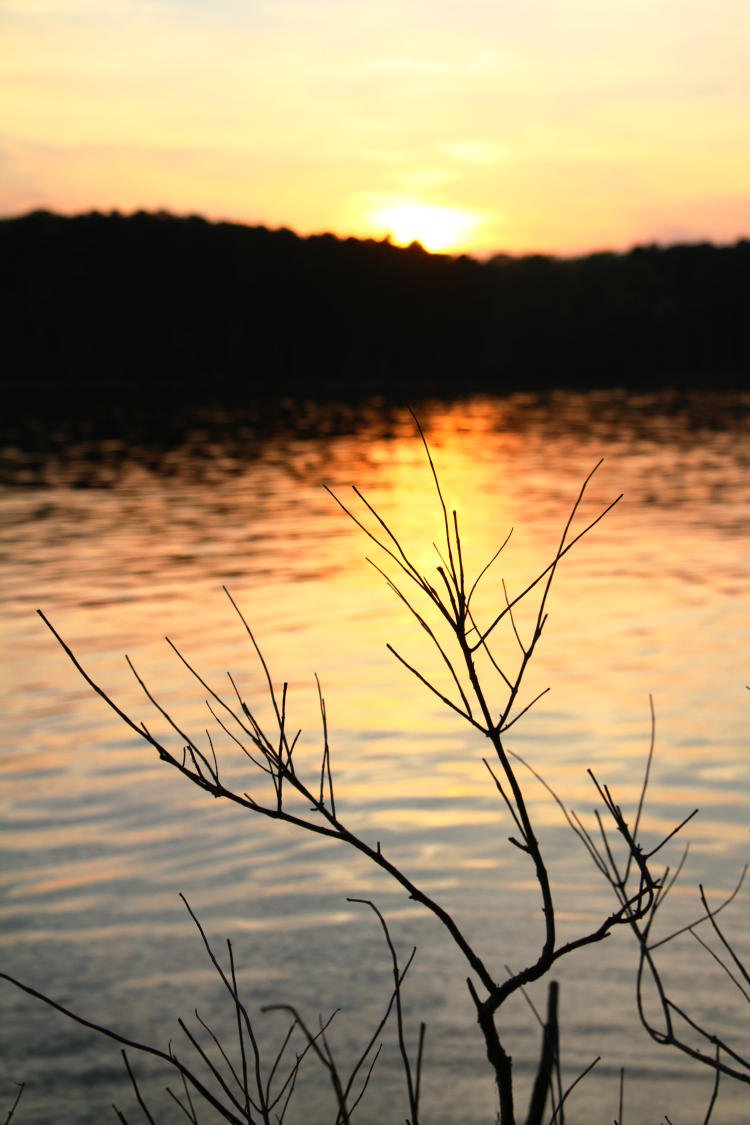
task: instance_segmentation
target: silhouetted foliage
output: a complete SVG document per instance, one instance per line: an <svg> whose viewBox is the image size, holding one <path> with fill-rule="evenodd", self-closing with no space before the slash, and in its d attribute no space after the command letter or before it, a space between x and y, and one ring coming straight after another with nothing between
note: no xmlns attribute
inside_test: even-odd
<svg viewBox="0 0 750 1125"><path fill-rule="evenodd" d="M6 385L12 396L31 382L71 398L121 398L133 391L148 398L359 398L378 393L389 397L552 386L744 385L750 366L750 334L747 330L747 293L750 286L750 242L744 239L731 248L699 245L639 247L627 253L600 253L577 259L498 256L483 264L470 258L428 254L416 242L404 250L384 241L340 239L328 233L303 239L292 232L141 212L128 216L96 213L70 218L41 211L0 222L0 254L5 276L3 299Z"/></svg>

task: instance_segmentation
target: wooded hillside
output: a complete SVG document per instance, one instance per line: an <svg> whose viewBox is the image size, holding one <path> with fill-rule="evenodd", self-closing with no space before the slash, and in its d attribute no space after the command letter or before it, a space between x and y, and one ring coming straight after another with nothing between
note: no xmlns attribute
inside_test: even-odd
<svg viewBox="0 0 750 1125"><path fill-rule="evenodd" d="M750 371L750 242L744 239L731 247L700 245L637 248L627 253L601 253L578 259L499 256L487 262L429 254L416 244L404 249L382 242L340 239L328 234L303 239L291 232L155 214L92 214L69 218L39 212L0 222L0 260L3 274L4 378L11 384L45 383L47 389L112 391L115 387L170 388L191 397L224 393L243 397L415 395L547 386L746 385Z"/></svg>

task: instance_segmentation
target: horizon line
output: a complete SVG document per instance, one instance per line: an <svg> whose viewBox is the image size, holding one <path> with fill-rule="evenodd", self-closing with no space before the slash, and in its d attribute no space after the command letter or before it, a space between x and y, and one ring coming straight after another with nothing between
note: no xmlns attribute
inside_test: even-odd
<svg viewBox="0 0 750 1125"><path fill-rule="evenodd" d="M93 216L131 218L141 215L181 221L196 220L215 226L223 225L266 230L272 233L287 232L301 240L330 237L342 242L378 243L402 250L418 247L422 253L434 257L458 259L468 258L484 264L496 259L546 258L573 261L601 255L626 255L638 249L666 249L685 246L708 246L718 249L735 247L750 240L750 233L737 236L733 241L722 242L699 236L665 242L657 239L643 242L635 242L622 247L602 246L582 251L566 252L535 248L521 251L508 251L501 248L480 252L460 249L450 250L430 250L417 239L407 242L395 241L390 233L383 237L337 233L331 230L310 231L305 233L285 224L274 226L261 221L255 222L245 219L218 217L195 211L178 212L165 207L125 209L93 207L89 210L65 211L39 205L17 213L0 216L0 222L20 221L38 215L48 215L55 218L74 220Z"/></svg>

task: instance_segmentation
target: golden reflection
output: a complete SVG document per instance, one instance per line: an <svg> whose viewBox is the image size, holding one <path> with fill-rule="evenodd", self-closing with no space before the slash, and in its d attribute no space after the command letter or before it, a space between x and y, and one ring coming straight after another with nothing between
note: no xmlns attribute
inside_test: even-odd
<svg viewBox="0 0 750 1125"><path fill-rule="evenodd" d="M505 943L506 927L542 922L536 885L524 855L507 843L513 824L481 760L488 744L392 659L389 641L448 694L452 682L417 624L363 558L375 549L321 490L323 481L352 506L351 483L358 484L421 567L435 579L443 518L421 444L406 410L341 415L341 425L318 406L303 410L304 425L252 430L233 416L156 450L135 439L120 463L64 451L33 469L37 487L10 488L2 541L5 576L0 808L7 861L3 867L0 946L33 973L60 965L59 994L76 990L79 966L110 979L114 964L123 988L172 985L188 937L178 889L209 923L211 937L239 935L252 950L244 962L266 985L281 962L299 965L298 980L319 983L313 931L345 941L362 921L345 896L368 896L409 927L419 912L354 855L237 811L180 782L81 682L33 613L39 604L93 675L133 717L179 750L181 739L149 705L121 658L126 651L180 727L206 751L209 726L226 785L261 798L262 785L250 763L208 714L206 694L161 640L168 633L215 690L227 693L229 669L249 704L273 727L262 669L220 586L228 583L264 650L276 685L288 682L288 726L303 728L296 765L315 788L320 778L321 723L313 673L318 671L326 698L337 809L347 824L419 876L440 901ZM639 403L615 394L531 396L419 406L449 510L457 507L467 564L476 574L514 526L510 542L486 580L484 611L503 605L502 577L512 595L548 561L584 476L604 453L586 516L622 490L627 498L559 568L544 635L519 708L548 686L553 690L508 733L507 747L523 755L592 831L596 827L589 765L631 817L636 809L649 739L648 692L655 694L657 750L642 823L646 840L658 840L698 804L702 814L687 826L691 862L670 897L689 921L696 912L696 882L727 891L747 854L747 638L750 633L746 544L750 507L750 448L746 440L747 400L737 397L718 425L716 401L698 397L690 408L646 395ZM605 896L594 869L544 788L523 774L531 817L550 861L561 923L570 923ZM419 951L430 971L436 951L426 925ZM620 1021L600 1038L618 1052L623 1040ZM511 632L499 648L509 663L521 652ZM619 980L617 967L602 988L603 1005L621 1011L607 990ZM198 975L190 998L203 1010L207 995ZM493 707L506 697L497 677ZM257 951L268 933L271 956ZM680 837L663 862L680 855Z"/></svg>
<svg viewBox="0 0 750 1125"><path fill-rule="evenodd" d="M454 509L458 511L463 544L469 565L482 567L502 543L511 527L514 468L513 462L523 443L521 435L503 433L499 441L492 441L493 414L476 403L453 404L447 412L428 409L420 412L420 420L425 428L449 516ZM413 428L388 440L376 440L368 449L368 462L377 470L369 486L367 497L382 514L417 566L433 573L441 561L435 545L444 550L444 528L440 501L422 443ZM479 499L489 493L493 495L492 512L485 510ZM485 433L492 445L491 455L487 456L481 447Z"/></svg>
<svg viewBox="0 0 750 1125"><path fill-rule="evenodd" d="M406 825L416 828L445 828L470 824L474 827L486 825L497 825L498 817L496 812L473 810L468 816L462 815L462 810L450 807L442 808L417 808L406 809L383 809L378 815L379 822L385 826Z"/></svg>
<svg viewBox="0 0 750 1125"><path fill-rule="evenodd" d="M79 889L94 887L100 884L109 884L124 873L126 865L120 863L109 865L103 868L97 866L93 863L84 870L78 869L74 872L53 878L42 878L28 883L26 889L33 894L44 894L56 893L62 890L73 892ZM64 901L55 907L49 907L60 911L71 910L70 900L75 896L69 895Z"/></svg>
<svg viewBox="0 0 750 1125"><path fill-rule="evenodd" d="M266 441L235 436L243 422L225 418L226 444L208 421L149 462L140 447L131 464L109 465L109 487L85 488L91 466L62 461L45 469L43 506L35 489L14 492L7 554L6 757L0 762L13 847L37 846L50 857L69 835L86 844L104 839L131 856L178 836L187 817L193 826L204 799L166 775L83 687L42 630L32 610L41 604L93 672L128 710L166 736L121 658L125 650L183 728L205 741L206 694L160 640L167 632L212 685L223 691L230 669L251 705L264 708L264 682L246 636L219 587L227 581L262 644L276 683L289 682L290 721L304 729L298 759L313 775L319 766L320 725L313 673L318 672L326 695L334 765L343 796L366 822L433 829L476 824L478 836L495 837L503 816L480 758L487 748L391 657L387 641L449 694L451 683L423 632L364 559L376 550L321 489L324 481L363 518L371 519L347 487L356 482L400 539L413 562L435 580L444 528L434 482L408 411L369 408L361 413L305 408L301 433L287 424ZM623 802L636 803L648 741L648 692L655 694L657 714L654 826L667 829L694 805L696 787L707 788L706 815L690 827L690 839L726 848L741 830L731 822L746 795L744 681L739 673L749 621L745 553L750 455L742 436L748 401L740 396L719 425L719 403L709 397L688 403L613 394L527 395L418 406L449 511L457 508L468 571L478 573L513 527L513 536L477 597L477 608L490 614L503 604L503 577L511 595L547 563L584 475L605 454L585 516L623 490L623 503L563 562L550 603L551 617L519 709L545 687L553 689L509 734L508 745L528 757L565 801L583 815L595 801L585 770L590 764ZM248 763L220 732L215 741L229 777L252 786ZM531 802L542 825L559 824L559 812L533 784ZM56 874L61 889L87 880L83 858ZM508 633L498 646L502 660L518 660L518 644ZM202 435L210 464L197 473ZM194 866L209 871L210 854ZM492 698L505 699L500 680Z"/></svg>

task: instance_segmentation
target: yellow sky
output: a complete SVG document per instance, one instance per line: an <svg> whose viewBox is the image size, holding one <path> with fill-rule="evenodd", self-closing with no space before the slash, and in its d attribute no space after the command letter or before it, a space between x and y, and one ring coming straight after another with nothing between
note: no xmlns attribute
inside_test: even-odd
<svg viewBox="0 0 750 1125"><path fill-rule="evenodd" d="M422 240L430 249L573 253L640 242L709 239L726 243L750 231L750 2L741 0L422 0L0 0L0 214L11 215L39 206L61 211L159 209L317 232Z"/></svg>

